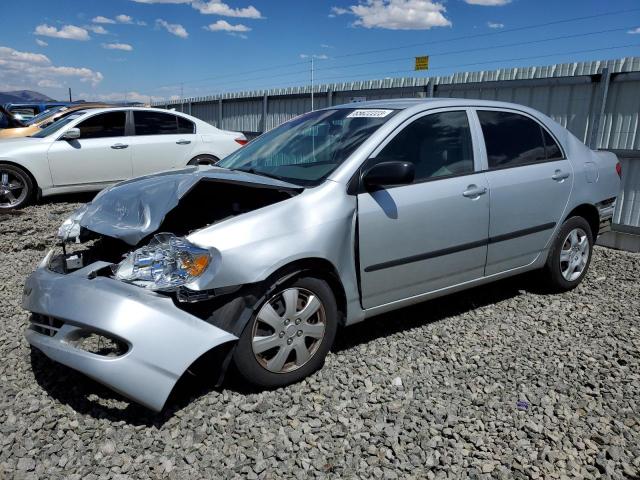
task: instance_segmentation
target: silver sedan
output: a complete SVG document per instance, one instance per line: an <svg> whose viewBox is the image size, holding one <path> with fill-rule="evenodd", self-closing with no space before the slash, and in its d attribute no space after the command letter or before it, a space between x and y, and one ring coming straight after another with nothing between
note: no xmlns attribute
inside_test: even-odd
<svg viewBox="0 0 640 480"><path fill-rule="evenodd" d="M49 254L25 284L23 307L33 313L26 335L30 344L54 360L77 369L153 410L161 410L175 383L194 362L205 359L222 374L228 365L247 382L263 387L280 387L299 380L320 368L340 326L350 325L378 314L527 271L540 270L547 288L560 291L575 288L587 272L595 239L611 217L619 185L619 166L613 153L592 151L552 119L527 107L506 103L470 100L434 99L379 101L333 107L299 116L254 140L213 167L196 167L129 180L105 190L65 221L59 232L60 246Z"/></svg>

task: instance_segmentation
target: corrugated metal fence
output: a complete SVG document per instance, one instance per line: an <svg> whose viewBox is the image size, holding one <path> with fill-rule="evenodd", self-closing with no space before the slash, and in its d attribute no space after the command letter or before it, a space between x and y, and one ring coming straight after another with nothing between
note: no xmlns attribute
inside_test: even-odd
<svg viewBox="0 0 640 480"><path fill-rule="evenodd" d="M640 57L631 57L614 60L571 63L537 67L520 67L487 71L457 73L445 77L403 78L326 84L314 86L314 108L320 108L354 101L406 97L450 97L491 99L515 102L533 107L549 115L593 148L640 150L640 136L638 132L640 109ZM267 90L249 91L193 98L154 105L184 111L224 129L252 132L262 132L311 109L311 86Z"/></svg>

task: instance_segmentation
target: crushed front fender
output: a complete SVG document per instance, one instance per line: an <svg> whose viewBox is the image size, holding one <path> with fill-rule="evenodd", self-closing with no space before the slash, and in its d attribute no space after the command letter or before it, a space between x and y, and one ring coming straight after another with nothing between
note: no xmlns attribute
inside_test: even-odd
<svg viewBox="0 0 640 480"><path fill-rule="evenodd" d="M222 344L237 340L235 336L177 308L170 297L155 293L96 274L105 264L97 263L66 275L51 272L44 262L26 281L23 297L23 307L41 318L49 319L51 326L47 330L33 321L25 333L28 342L51 359L81 372L127 397L155 411L161 410L176 382L193 362L206 352ZM117 356L105 356L80 349L74 342L80 332L89 332L117 339L127 345L126 352Z"/></svg>

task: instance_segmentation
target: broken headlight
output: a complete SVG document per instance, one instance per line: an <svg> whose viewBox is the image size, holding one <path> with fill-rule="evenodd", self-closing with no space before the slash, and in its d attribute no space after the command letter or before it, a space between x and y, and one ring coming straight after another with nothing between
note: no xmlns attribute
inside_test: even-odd
<svg viewBox="0 0 640 480"><path fill-rule="evenodd" d="M149 244L132 252L125 256L124 260L114 267L114 274L117 279L149 289L166 291L176 289L191 282L203 274L211 262L211 256L208 250L195 246L185 239L169 233L162 233L155 235Z"/></svg>
<svg viewBox="0 0 640 480"><path fill-rule="evenodd" d="M57 237L62 242L76 241L78 244L81 231L80 221L87 209L87 205L84 205L79 208L62 223L58 230Z"/></svg>

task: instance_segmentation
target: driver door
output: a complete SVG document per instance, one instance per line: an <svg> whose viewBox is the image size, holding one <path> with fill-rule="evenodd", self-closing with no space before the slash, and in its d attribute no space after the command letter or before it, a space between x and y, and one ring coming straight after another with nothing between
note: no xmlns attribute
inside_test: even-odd
<svg viewBox="0 0 640 480"><path fill-rule="evenodd" d="M478 163L477 145L474 141L467 111L463 109L430 113L408 122L365 166L365 170L377 162L397 160L414 163L416 175L412 184L362 192L358 194L358 229L362 299L364 308L369 309L483 277L486 259L489 219L489 194L487 180Z"/></svg>
<svg viewBox="0 0 640 480"><path fill-rule="evenodd" d="M80 129L80 138L76 140L66 140L61 138L53 142L48 152L48 158L54 186L66 186L109 183L113 183L132 177L132 165L131 150L126 133L126 123L127 114L125 110L100 113L89 117L77 124L76 128Z"/></svg>

